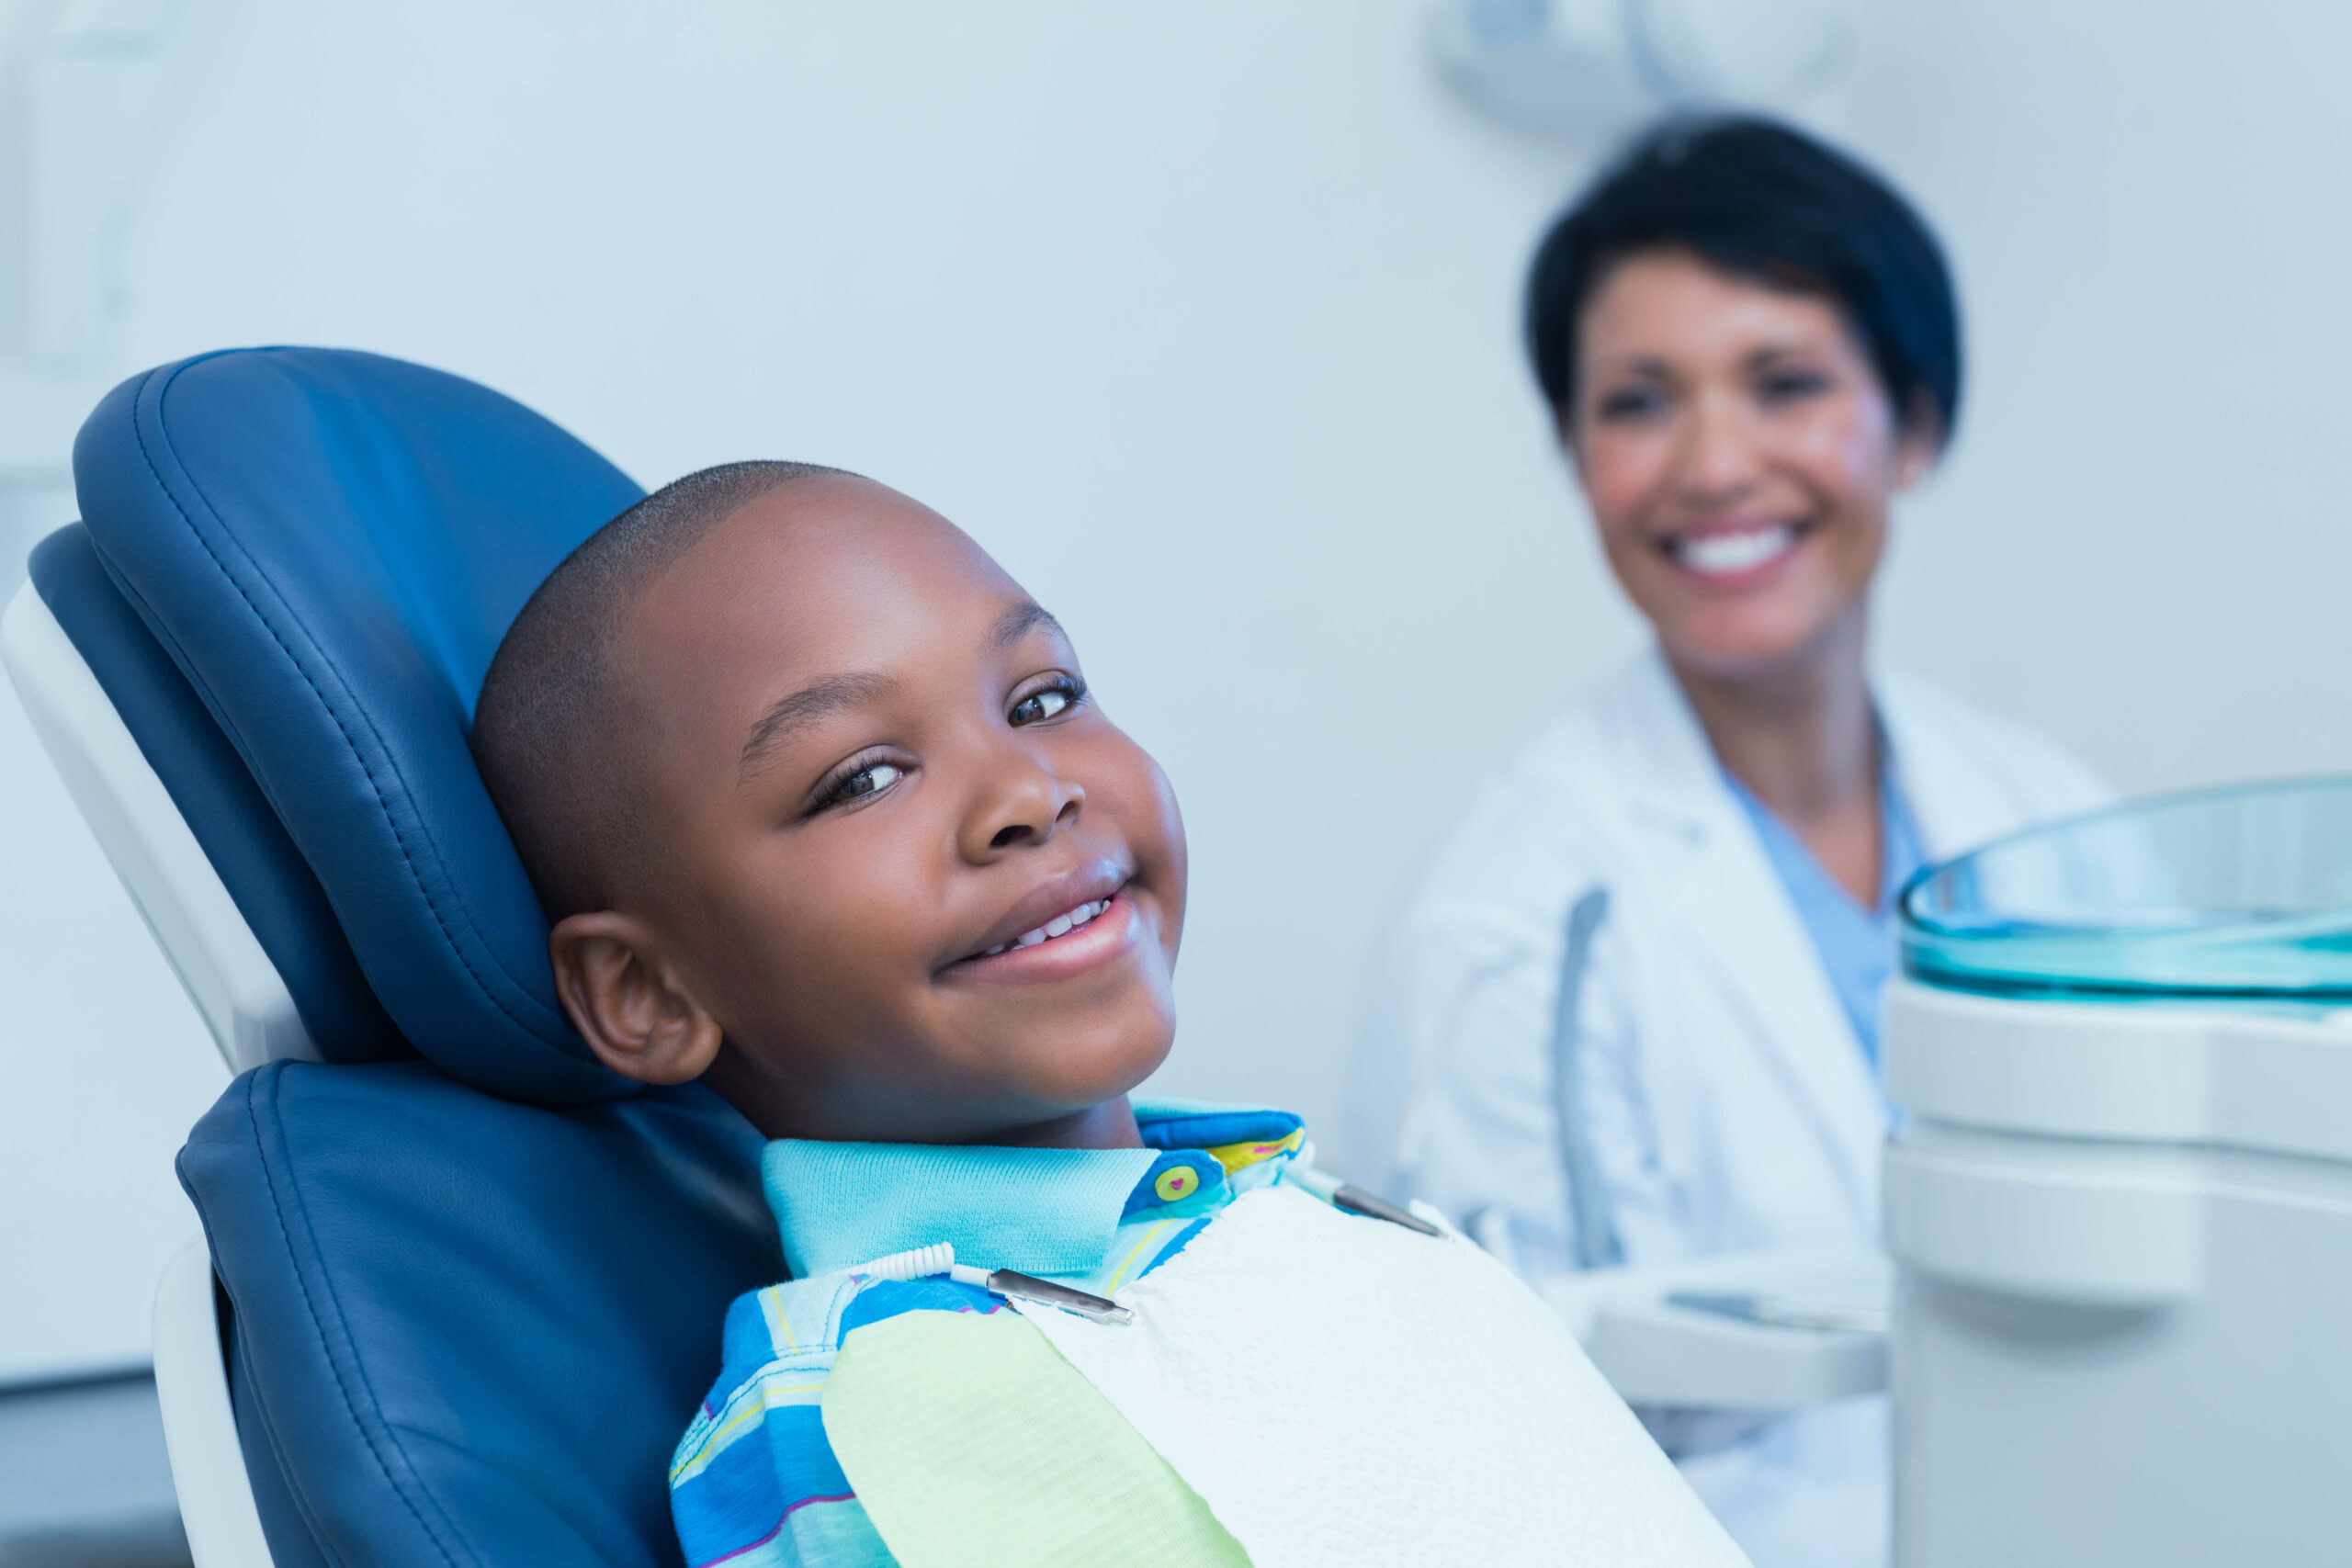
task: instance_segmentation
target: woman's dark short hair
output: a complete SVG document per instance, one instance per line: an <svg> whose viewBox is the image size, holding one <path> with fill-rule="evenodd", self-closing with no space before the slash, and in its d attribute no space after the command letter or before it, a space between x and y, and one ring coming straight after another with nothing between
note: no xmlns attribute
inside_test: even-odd
<svg viewBox="0 0 2352 1568"><path fill-rule="evenodd" d="M1821 294L1838 304L1870 355L1898 420L1908 427L1925 415L1939 440L1949 438L1959 410L1962 356L1956 297L1942 250L1920 216L1885 181L1849 156L1784 125L1754 117L1673 118L1640 135L1555 222L1534 254L1527 288L1524 328L1536 378L1556 413L1573 408L1581 310L1615 264L1634 254L1664 248L1687 249L1724 270L1774 287Z"/></svg>

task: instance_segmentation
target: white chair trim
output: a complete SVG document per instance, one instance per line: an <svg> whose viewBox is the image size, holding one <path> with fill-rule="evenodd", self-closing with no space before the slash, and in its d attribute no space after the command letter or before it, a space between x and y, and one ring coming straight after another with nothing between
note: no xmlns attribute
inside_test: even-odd
<svg viewBox="0 0 2352 1568"><path fill-rule="evenodd" d="M31 721L77 806L210 1031L232 1075L277 1058L320 1059L281 977L90 669L30 582L26 582L0 617L0 654Z"/></svg>
<svg viewBox="0 0 2352 1568"><path fill-rule="evenodd" d="M182 1250L166 1269L157 1293L154 1325L154 1373L166 1444L183 1524L195 1568L273 1568L237 1435L220 1335L213 1268L208 1247L200 1238Z"/></svg>

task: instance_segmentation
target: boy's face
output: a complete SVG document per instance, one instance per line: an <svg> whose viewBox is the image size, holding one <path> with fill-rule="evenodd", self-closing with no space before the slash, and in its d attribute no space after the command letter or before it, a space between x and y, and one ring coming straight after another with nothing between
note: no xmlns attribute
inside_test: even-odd
<svg viewBox="0 0 2352 1568"><path fill-rule="evenodd" d="M617 658L646 744L635 750L662 859L635 868L617 910L563 922L556 942L559 973L575 1017L599 984L623 1019L707 1014L710 1080L769 1134L892 1142L1010 1139L1094 1114L1157 1066L1173 1037L1170 978L1183 915L1186 867L1182 825L1165 777L1086 694L1075 653L1059 627L969 539L927 509L873 482L826 475L780 485L715 528L636 602L619 628ZM564 929L581 921L634 950L638 979L607 946L564 959ZM702 1069L656 1053L615 1066L657 1081Z"/></svg>

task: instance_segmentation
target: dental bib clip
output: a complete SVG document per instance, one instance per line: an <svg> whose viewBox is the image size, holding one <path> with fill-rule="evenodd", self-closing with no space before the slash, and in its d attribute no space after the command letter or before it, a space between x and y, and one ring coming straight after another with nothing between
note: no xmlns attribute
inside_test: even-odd
<svg viewBox="0 0 2352 1568"><path fill-rule="evenodd" d="M1125 1325L1133 1321L1132 1310L1107 1298L1010 1269L988 1269L956 1262L952 1243L938 1243L886 1256L844 1271L899 1281L945 1275L958 1283L980 1288L993 1294L1055 1306L1099 1323Z"/></svg>
<svg viewBox="0 0 2352 1568"><path fill-rule="evenodd" d="M1408 1207L1402 1207L1311 1166L1313 1145L1308 1145L1283 1179L1345 1213L1382 1220L1431 1237L1442 1237L1451 1228L1439 1211L1420 1200L1413 1200Z"/></svg>

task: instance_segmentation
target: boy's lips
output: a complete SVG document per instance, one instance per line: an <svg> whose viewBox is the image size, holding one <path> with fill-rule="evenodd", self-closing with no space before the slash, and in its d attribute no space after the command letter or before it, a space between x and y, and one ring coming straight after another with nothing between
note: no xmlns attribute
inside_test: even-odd
<svg viewBox="0 0 2352 1568"><path fill-rule="evenodd" d="M1047 878L1012 905L951 967L1009 955L1065 941L1107 914L1132 874L1125 865L1103 858Z"/></svg>
<svg viewBox="0 0 2352 1568"><path fill-rule="evenodd" d="M1144 928L1131 898L1122 893L1078 907L1100 911L1063 927L1059 935L1043 937L1025 944L1019 941L955 962L944 973L981 979L1026 982L1057 980L1089 970L1113 959L1135 945ZM1074 909L1036 930L1049 930L1080 912Z"/></svg>
<svg viewBox="0 0 2352 1568"><path fill-rule="evenodd" d="M1063 936L1091 922L1094 919L1107 912L1113 902L1111 897L1085 902L1059 914L1043 925L1025 931L1013 941L990 947L984 953L976 956L991 957L1009 951L1029 948Z"/></svg>

